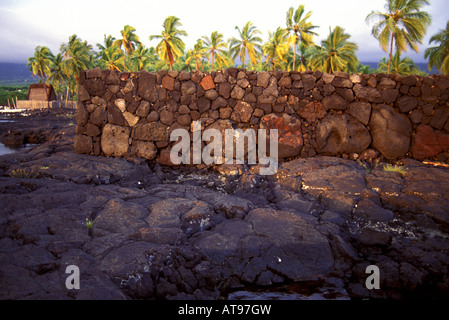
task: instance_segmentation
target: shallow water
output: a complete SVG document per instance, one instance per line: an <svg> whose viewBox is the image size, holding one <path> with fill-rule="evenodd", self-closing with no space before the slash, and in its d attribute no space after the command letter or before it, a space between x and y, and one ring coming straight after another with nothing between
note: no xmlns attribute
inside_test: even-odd
<svg viewBox="0 0 449 320"><path fill-rule="evenodd" d="M0 156L13 153L19 151L16 149L14 149L6 147L4 144L0 143Z"/></svg>
<svg viewBox="0 0 449 320"><path fill-rule="evenodd" d="M30 144L27 144L22 146L18 148L11 148L6 146L2 143L0 141L0 156L14 153L22 150L31 148L34 145Z"/></svg>

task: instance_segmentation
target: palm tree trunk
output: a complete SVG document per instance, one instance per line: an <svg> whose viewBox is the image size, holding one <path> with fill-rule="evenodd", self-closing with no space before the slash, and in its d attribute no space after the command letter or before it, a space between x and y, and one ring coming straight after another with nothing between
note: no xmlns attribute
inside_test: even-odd
<svg viewBox="0 0 449 320"><path fill-rule="evenodd" d="M294 56L293 63L293 71L295 71L296 63L296 38L295 40L292 44Z"/></svg>
<svg viewBox="0 0 449 320"><path fill-rule="evenodd" d="M127 52L125 47L124 53L125 57L124 55L124 72L126 72L126 62Z"/></svg>
<svg viewBox="0 0 449 320"><path fill-rule="evenodd" d="M389 58L388 69L387 73L390 74L390 70L392 57L393 44L394 40L394 35L392 34L391 38L390 49Z"/></svg>
<svg viewBox="0 0 449 320"><path fill-rule="evenodd" d="M213 71L214 65L214 59L215 53L213 52L211 52L212 59L211 60L211 71Z"/></svg>
<svg viewBox="0 0 449 320"><path fill-rule="evenodd" d="M196 69L197 70L199 71L200 69L199 62L198 64L198 59L196 58L195 57Z"/></svg>
<svg viewBox="0 0 449 320"><path fill-rule="evenodd" d="M69 96L69 84L67 84L67 89L66 98L65 107L67 107Z"/></svg>

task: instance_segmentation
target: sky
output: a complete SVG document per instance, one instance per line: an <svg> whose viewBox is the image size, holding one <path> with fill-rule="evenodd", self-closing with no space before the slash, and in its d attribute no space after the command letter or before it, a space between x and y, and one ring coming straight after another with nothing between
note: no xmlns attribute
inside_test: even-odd
<svg viewBox="0 0 449 320"><path fill-rule="evenodd" d="M239 36L235 26L242 28L247 21L251 21L262 33L262 40L268 40L268 31L274 31L278 26L285 27L286 12L290 6L295 8L304 3L306 11L313 11L310 22L320 27L315 31L319 34L314 41L318 44L329 35L329 29L338 25L344 28L351 36L350 40L356 43L359 48L357 55L361 62L377 62L386 55L379 46L378 42L371 34L371 26L365 22L366 16L373 10L384 11L386 0L269 0L226 0L222 1L204 0L160 0L156 1L120 0L68 0L0 0L0 62L12 62L25 63L27 58L33 55L35 46L48 46L54 54L58 53L62 43L67 42L71 34L77 34L80 39L85 40L96 48L95 43L103 43L104 35L110 34L116 38L120 38L120 32L126 24L133 26L142 43L148 47L157 45L157 40L149 41L149 35L161 34L164 19L171 15L177 16L188 35L184 40L187 49L192 48L196 40L216 30L223 34L225 39ZM433 20L423 41L418 54L410 51L404 55L411 57L416 62L425 62L424 52L432 35L445 28L446 24L449 19L449 0L430 0L431 5L424 8L431 14Z"/></svg>

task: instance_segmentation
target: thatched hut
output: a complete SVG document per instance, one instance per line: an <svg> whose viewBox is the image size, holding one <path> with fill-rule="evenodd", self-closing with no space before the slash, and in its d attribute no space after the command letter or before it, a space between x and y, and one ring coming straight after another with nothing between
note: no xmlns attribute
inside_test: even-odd
<svg viewBox="0 0 449 320"><path fill-rule="evenodd" d="M54 90L52 86L48 86L44 84L30 84L29 90L28 93L27 100L32 101L51 101L56 100L56 96Z"/></svg>

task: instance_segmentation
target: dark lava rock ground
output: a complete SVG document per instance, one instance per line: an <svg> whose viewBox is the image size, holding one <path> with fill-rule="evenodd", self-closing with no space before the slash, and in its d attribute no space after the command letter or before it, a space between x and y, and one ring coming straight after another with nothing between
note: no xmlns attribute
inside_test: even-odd
<svg viewBox="0 0 449 320"><path fill-rule="evenodd" d="M392 299L423 298L449 298L449 170L406 159L399 162L407 168L406 174L384 171L382 162L377 167L339 158L319 157L282 162L276 176L259 176L257 167L225 166L210 168L171 168L140 159L94 157L74 153L74 112L56 111L35 111L29 116L12 116L12 122L0 122L0 135L5 144L36 143L33 147L0 157L0 299L221 299L248 297L317 297L331 299L365 298ZM65 285L68 265L78 265L81 275L79 290L68 290ZM380 271L380 289L368 290L365 285L367 265L377 265ZM86 226L86 219L94 221L91 229Z"/></svg>

